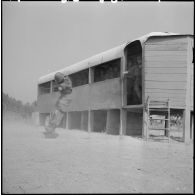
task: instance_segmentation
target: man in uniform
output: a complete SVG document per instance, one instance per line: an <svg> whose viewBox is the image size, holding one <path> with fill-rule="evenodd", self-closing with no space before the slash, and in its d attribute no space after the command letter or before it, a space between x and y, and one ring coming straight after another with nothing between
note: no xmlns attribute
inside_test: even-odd
<svg viewBox="0 0 195 195"><path fill-rule="evenodd" d="M63 118L64 114L64 109L68 106L70 105L71 100L68 96L72 93L72 83L69 77L60 72L57 72L54 77L58 90L60 93L60 95L55 105L56 107L56 108L55 112L51 113L51 116L47 116L45 124L46 134L48 133L50 134L54 133L56 127L59 126Z"/></svg>
<svg viewBox="0 0 195 195"><path fill-rule="evenodd" d="M130 83L130 87L132 87L137 97L138 102L137 100L136 102L141 103L142 101L142 92L141 94L142 88L142 84L141 73L142 61L141 56L137 56L136 58L136 62L134 65L129 59L128 69L129 70L125 72L125 73L129 79Z"/></svg>

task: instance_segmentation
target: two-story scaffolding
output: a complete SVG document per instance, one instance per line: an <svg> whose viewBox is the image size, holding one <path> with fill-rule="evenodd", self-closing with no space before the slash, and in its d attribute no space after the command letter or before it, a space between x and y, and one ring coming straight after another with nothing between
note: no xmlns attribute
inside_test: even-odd
<svg viewBox="0 0 195 195"><path fill-rule="evenodd" d="M147 103L148 97L151 101L162 102L170 101L169 108L170 113L180 113L183 117L183 136L185 141L189 141L193 136L193 81L194 77L193 72L193 36L185 34L165 33L158 32L149 34L104 52L72 65L68 66L61 70L45 75L38 80L38 107L40 115L40 124L44 123L45 117L55 109L55 103L59 95L54 83L54 74L59 71L70 76L73 84L72 102L68 107L64 108L64 119L60 127L71 129L81 129L98 132L103 131L110 134L141 136L146 139L149 135L148 128L148 119L150 119ZM154 109L157 109L156 114L160 113L158 106Z"/></svg>

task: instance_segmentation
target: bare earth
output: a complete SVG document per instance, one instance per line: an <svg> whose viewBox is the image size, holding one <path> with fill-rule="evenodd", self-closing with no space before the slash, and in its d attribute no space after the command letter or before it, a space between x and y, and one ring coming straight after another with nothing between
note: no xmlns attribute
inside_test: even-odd
<svg viewBox="0 0 195 195"><path fill-rule="evenodd" d="M42 127L30 125L19 122L10 122L4 121L3 128L3 192L6 193L150 193L169 193L193 193L193 144L148 142L128 136L122 136L107 135L100 133L88 133L84 131L74 130L56 129L60 136L55 139L45 139L43 133L44 129Z"/></svg>

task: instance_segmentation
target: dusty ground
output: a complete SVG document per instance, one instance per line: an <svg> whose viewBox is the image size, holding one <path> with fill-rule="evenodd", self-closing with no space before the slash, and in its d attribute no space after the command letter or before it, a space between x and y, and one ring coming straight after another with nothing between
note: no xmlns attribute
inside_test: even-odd
<svg viewBox="0 0 195 195"><path fill-rule="evenodd" d="M146 142L140 139L132 138L128 136L123 137L101 134L103 133L89 133L77 130L72 130L56 129L60 136L55 139L45 139L43 135L43 128L31 125L23 124L20 122L8 122L4 121L3 132L3 192L6 193L141 193L139 192L147 193L151 192L164 193L173 192L171 193L193 192L193 148L192 144L172 143Z"/></svg>

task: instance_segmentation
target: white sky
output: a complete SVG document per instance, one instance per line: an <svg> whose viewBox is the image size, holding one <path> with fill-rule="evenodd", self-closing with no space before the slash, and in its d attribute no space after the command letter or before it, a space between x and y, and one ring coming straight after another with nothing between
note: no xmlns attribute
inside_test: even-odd
<svg viewBox="0 0 195 195"><path fill-rule="evenodd" d="M148 33L155 31L193 34L193 19L194 15L193 6L193 2L163 2L159 3L143 2L119 2L115 4L111 3L87 2L80 2L78 3L70 2L63 4L59 2L3 2L2 10L3 12L2 36L3 48L3 91L13 97L24 102L31 102L36 100L37 92L37 81L39 77L72 64L96 54Z"/></svg>

